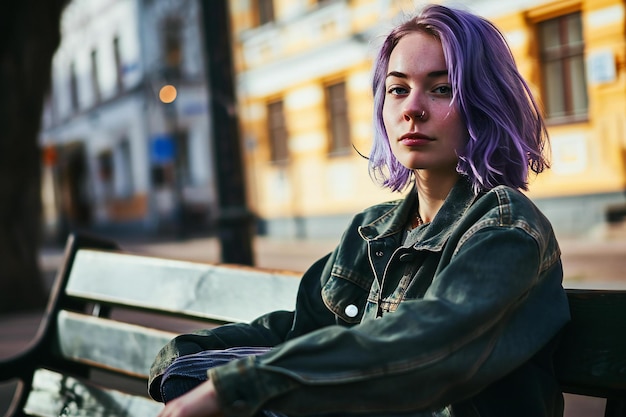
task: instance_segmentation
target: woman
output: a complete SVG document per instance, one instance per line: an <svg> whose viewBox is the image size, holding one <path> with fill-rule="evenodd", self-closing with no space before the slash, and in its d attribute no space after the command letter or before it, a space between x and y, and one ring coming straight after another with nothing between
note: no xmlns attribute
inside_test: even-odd
<svg viewBox="0 0 626 417"><path fill-rule="evenodd" d="M303 276L295 312L273 312L249 324L231 325L196 334L179 336L162 350L152 369L151 395L169 402L160 416L251 416L268 409L288 416L306 415L517 416L563 416L563 397L552 373L551 355L558 333L570 316L561 282L562 272L559 248L549 222L518 189L526 190L529 170L539 173L548 165L542 154L547 135L541 116L501 34L492 24L468 12L432 5L392 31L383 44L375 64L373 87L375 107L375 137L370 159L371 174L385 186L398 191L412 184L412 191L402 200L373 206L356 215L333 253L314 264ZM189 393L169 401L195 385Z"/></svg>

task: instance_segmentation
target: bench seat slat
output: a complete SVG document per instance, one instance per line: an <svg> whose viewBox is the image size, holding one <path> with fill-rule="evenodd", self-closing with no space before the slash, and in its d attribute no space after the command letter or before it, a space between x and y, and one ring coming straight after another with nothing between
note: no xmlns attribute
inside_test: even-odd
<svg viewBox="0 0 626 417"><path fill-rule="evenodd" d="M228 322L248 322L267 312L281 309L293 311L300 275L256 270L250 268L222 266L103 251L79 250L76 255L66 290L66 294L88 300L108 302L115 304L168 312L179 315L185 315Z"/></svg>
<svg viewBox="0 0 626 417"><path fill-rule="evenodd" d="M118 391L101 388L55 372L39 368L35 373L31 390L24 410L26 415L46 417L106 417L115 416L120 417L155 416L163 409L163 405L145 397L128 395Z"/></svg>
<svg viewBox="0 0 626 417"><path fill-rule="evenodd" d="M129 375L141 378L147 378L150 367L160 348L177 334L126 323L64 311L60 311L57 319L58 327L58 343L61 354L65 358Z"/></svg>

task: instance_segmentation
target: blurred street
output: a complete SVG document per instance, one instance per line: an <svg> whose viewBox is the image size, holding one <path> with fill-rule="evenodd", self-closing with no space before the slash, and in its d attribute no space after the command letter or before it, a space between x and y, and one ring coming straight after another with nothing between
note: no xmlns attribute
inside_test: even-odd
<svg viewBox="0 0 626 417"><path fill-rule="evenodd" d="M576 240L561 239L565 277L564 287L609 288L617 288L626 289L626 231L599 238ZM266 268L303 271L314 261L334 248L336 240L332 239L318 240L300 240L257 237L254 242L256 266ZM151 242L123 239L117 240L124 250L135 253L202 262L220 262L219 243L216 238L198 238L181 241L161 241ZM9 357L25 348L36 332L41 312L30 312L21 314L0 316L0 358ZM593 399L567 395L566 400L566 417L602 417L603 400ZM44 271L48 288L52 285L55 273L61 262L63 247L47 247L41 251L41 266ZM0 385L0 412L4 412L9 404L15 384Z"/></svg>

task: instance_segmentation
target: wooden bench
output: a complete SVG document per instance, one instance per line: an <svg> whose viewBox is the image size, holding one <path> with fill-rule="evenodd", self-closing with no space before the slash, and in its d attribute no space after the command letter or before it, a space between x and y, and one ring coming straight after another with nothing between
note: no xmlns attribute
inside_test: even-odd
<svg viewBox="0 0 626 417"><path fill-rule="evenodd" d="M38 334L31 346L18 356L0 361L0 381L19 380L20 384L6 416L156 416L163 406L147 398L147 375L150 365L158 350L176 334L230 322L248 321L268 311L293 308L300 274L283 271L270 271L246 267L222 266L122 253L114 243L86 236L73 236L68 240L64 264L60 269ZM573 319L566 329L556 355L556 370L565 392L607 398L605 417L626 417L626 291L568 290Z"/></svg>
<svg viewBox="0 0 626 417"><path fill-rule="evenodd" d="M147 397L147 379L150 366L159 349L176 334L226 323L249 321L267 312L282 309L293 310L300 274L232 266L222 266L121 253L114 243L87 236L72 236L67 243L64 262L58 273L41 326L32 345L17 357L0 361L0 381L19 380L19 385L6 416L119 416L156 416L163 406Z"/></svg>

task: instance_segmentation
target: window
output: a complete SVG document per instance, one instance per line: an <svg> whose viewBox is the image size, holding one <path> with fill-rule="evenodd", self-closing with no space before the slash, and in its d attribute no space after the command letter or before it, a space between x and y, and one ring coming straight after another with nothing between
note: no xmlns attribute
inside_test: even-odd
<svg viewBox="0 0 626 417"><path fill-rule="evenodd" d="M106 150L99 153L97 158L98 162L99 177L103 188L103 194L106 201L112 198L114 193L114 187L113 158L113 154L111 150Z"/></svg>
<svg viewBox="0 0 626 417"><path fill-rule="evenodd" d="M131 198L134 192L134 185L132 171L131 146L129 139L125 139L121 140L117 148L115 165L116 169L116 197L125 198Z"/></svg>
<svg viewBox="0 0 626 417"><path fill-rule="evenodd" d="M582 35L581 13L574 13L538 23L538 28L540 44L543 97L547 118L552 120L573 121L584 119L587 113L588 105L587 89L584 62L584 41Z"/></svg>
<svg viewBox="0 0 626 417"><path fill-rule="evenodd" d="M56 105L58 97L56 92L57 86L54 79L52 79L50 85L49 91L46 99L46 103L45 107L47 114L48 118L48 122L47 126L49 127L54 124L58 121L58 106Z"/></svg>
<svg viewBox="0 0 626 417"><path fill-rule="evenodd" d="M283 100L272 102L267 105L268 125L268 131L270 147L270 158L272 162L285 162L288 158L288 149L287 145L288 137L284 114L284 109Z"/></svg>
<svg viewBox="0 0 626 417"><path fill-rule="evenodd" d="M70 105L72 111L76 111L79 109L78 86L77 76L76 71L76 67L75 63L70 63L70 72L69 76L70 78L69 82L70 86Z"/></svg>
<svg viewBox="0 0 626 417"><path fill-rule="evenodd" d="M98 57L97 50L92 50L91 55L91 78L93 91L94 101L96 103L100 102L101 98L101 94L99 82L98 69Z"/></svg>
<svg viewBox="0 0 626 417"><path fill-rule="evenodd" d="M350 129L348 115L348 106L346 94L346 82L340 82L326 86L325 91L328 126L329 146L329 152L332 154L344 154L349 152L351 148Z"/></svg>
<svg viewBox="0 0 626 417"><path fill-rule="evenodd" d="M118 93L122 91L123 87L123 70L121 56L120 45L120 41L118 36L113 39L113 45L114 61L116 77L116 90Z"/></svg>
<svg viewBox="0 0 626 417"><path fill-rule="evenodd" d="M163 28L163 66L165 71L165 75L167 79L168 77L170 82L174 81L180 77L182 60L182 22L177 18L169 18L164 21Z"/></svg>
<svg viewBox="0 0 626 417"><path fill-rule="evenodd" d="M191 171L189 141L189 134L187 130L179 129L175 136L176 145L175 146L175 152L176 156L175 159L177 180L179 181L179 184L191 184Z"/></svg>
<svg viewBox="0 0 626 417"><path fill-rule="evenodd" d="M256 0L257 11L258 17L258 26L271 22L275 20L273 0Z"/></svg>
<svg viewBox="0 0 626 417"><path fill-rule="evenodd" d="M97 157L98 162L99 176L102 185L103 195L105 200L109 200L124 199L132 197L134 190L134 186L132 173L131 148L129 140L124 138L113 148L104 150L99 153Z"/></svg>

